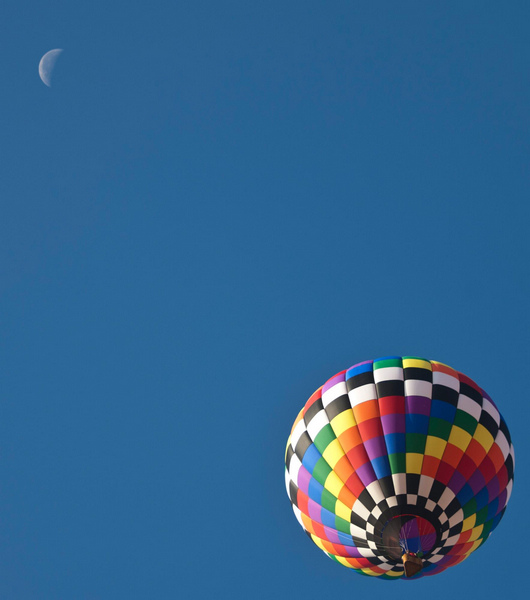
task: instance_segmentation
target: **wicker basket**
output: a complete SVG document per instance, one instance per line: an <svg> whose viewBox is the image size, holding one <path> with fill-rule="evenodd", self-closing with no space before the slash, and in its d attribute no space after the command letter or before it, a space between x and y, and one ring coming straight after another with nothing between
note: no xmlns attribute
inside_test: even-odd
<svg viewBox="0 0 530 600"><path fill-rule="evenodd" d="M405 573L405 577L411 577L421 571L423 564L422 559L414 555L409 553L405 553L402 557Z"/></svg>

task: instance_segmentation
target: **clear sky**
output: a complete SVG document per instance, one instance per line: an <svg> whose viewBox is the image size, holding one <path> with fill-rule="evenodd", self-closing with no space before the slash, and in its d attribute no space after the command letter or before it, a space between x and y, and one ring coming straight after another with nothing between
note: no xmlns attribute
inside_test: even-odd
<svg viewBox="0 0 530 600"><path fill-rule="evenodd" d="M528 2L314 1L3 0L0 15L2 89L0 123L0 598L10 600L345 598L417 593L434 600L467 596L521 598L527 577L525 547L530 447L528 431L529 313L530 7ZM385 582L359 576L327 559L299 528L284 488L284 448L292 422L309 395L335 373L360 361L393 354L422 356L444 362L472 377L494 398L511 430L516 452L515 488L506 515L487 543L462 564L434 578L411 582ZM47 88L38 77L39 59L52 48L63 48Z"/></svg>

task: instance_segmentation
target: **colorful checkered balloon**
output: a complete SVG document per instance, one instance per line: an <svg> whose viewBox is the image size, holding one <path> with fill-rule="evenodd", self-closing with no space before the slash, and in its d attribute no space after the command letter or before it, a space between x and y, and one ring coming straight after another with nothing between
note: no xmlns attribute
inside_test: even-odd
<svg viewBox="0 0 530 600"><path fill-rule="evenodd" d="M486 540L503 516L513 486L514 452L507 426L491 398L470 378L441 363L414 357L390 357L361 363L337 374L311 396L295 420L287 445L285 460L286 487L295 514L300 524L316 545L335 561L362 574L392 579L433 575L461 562ZM421 565L408 571L412 562Z"/></svg>

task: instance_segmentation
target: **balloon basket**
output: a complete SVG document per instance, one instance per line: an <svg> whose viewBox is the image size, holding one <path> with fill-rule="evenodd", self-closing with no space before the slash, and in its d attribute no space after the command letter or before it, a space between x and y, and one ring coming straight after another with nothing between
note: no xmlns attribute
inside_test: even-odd
<svg viewBox="0 0 530 600"><path fill-rule="evenodd" d="M422 559L416 556L409 553L405 553L402 557L402 561L404 566L405 574L406 577L411 577L415 575L421 571L423 567L423 563Z"/></svg>

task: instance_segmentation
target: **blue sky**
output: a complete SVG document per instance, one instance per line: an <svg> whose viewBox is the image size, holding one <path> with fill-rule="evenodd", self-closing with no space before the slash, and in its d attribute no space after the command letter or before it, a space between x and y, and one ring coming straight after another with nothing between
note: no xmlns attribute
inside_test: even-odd
<svg viewBox="0 0 530 600"><path fill-rule="evenodd" d="M435 599L472 593L487 599L521 596L526 560L518 561L528 490L528 262L530 122L530 9L526 2L323 2L25 1L4 0L1 11L2 82L0 189L0 597L8 599L323 598L417 592ZM494 399L511 429L516 455L515 488L505 518L482 549L437 578L391 583L360 577L328 560L307 538L296 521L283 487L283 453L292 422L308 396L334 374L357 362L391 354L423 356L446 363L475 379ZM51 48L63 48L49 89L38 79L38 60Z"/></svg>

